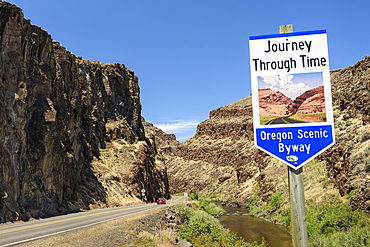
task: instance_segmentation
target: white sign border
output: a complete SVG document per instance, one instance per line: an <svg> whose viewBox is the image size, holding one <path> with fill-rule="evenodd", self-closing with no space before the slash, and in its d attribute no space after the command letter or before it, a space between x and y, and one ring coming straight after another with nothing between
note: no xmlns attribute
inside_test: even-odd
<svg viewBox="0 0 370 247"><path fill-rule="evenodd" d="M253 119L254 131L254 145L260 149L281 161L287 165L297 170L322 153L335 144L335 133L333 113L331 90L330 72L327 39L327 34L326 30L313 30L311 31L295 32L279 34L275 34L252 36L249 39L250 64L252 96ZM327 65L319 69L315 68L302 70L293 68L292 67L288 74L299 74L317 72L322 72L324 89L326 113L327 122L301 124L288 124L265 125L260 125L258 87L257 77L261 74L254 72L253 68L255 65L253 62L253 55L255 54L251 48L251 42L258 40L265 40L278 39L307 36L313 37L311 35L321 35L325 42L325 46L321 47L326 60ZM332 130L333 142L296 167L291 165L286 161L257 145L256 129L273 128L285 128L302 126L322 126L325 125L332 125ZM285 74L287 73L277 69L278 70L266 72L269 75L276 75ZM301 54L306 55L306 54L301 52Z"/></svg>

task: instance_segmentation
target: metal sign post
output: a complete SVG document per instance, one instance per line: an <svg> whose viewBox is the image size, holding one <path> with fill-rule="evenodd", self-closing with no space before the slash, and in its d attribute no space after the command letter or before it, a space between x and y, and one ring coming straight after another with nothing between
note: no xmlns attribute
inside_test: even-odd
<svg viewBox="0 0 370 247"><path fill-rule="evenodd" d="M304 189L302 171L302 166L323 152L335 143L329 64L326 30L320 30L300 32L293 32L292 25L279 26L279 34L252 36L249 39L253 112L254 134L255 146L288 165L291 206L291 218L293 246L308 246L307 227L305 209Z"/></svg>

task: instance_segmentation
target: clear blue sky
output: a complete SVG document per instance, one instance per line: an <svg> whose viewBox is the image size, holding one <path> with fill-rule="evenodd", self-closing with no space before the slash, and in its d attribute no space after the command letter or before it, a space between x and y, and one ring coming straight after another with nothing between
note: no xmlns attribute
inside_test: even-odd
<svg viewBox="0 0 370 247"><path fill-rule="evenodd" d="M54 40L58 41L74 54L88 60L124 64L138 76L141 90L142 115L148 121L163 128L168 133L174 133L179 141L184 141L195 134L196 124L207 119L210 111L248 96L251 92L248 43L249 36L277 33L280 25L293 24L293 31L326 29L328 35L330 68L335 69L348 67L363 59L365 54L370 54L369 0L337 1L316 0L310 1L271 1L223 0L67 0L60 1L48 0L11 0L11 2L22 8L25 16L33 24L41 27L49 32Z"/></svg>

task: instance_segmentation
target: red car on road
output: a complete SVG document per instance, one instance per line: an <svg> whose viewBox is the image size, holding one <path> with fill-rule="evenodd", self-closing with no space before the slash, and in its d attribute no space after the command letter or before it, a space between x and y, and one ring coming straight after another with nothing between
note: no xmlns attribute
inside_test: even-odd
<svg viewBox="0 0 370 247"><path fill-rule="evenodd" d="M158 198L157 203L158 204L166 204L166 200L163 198Z"/></svg>

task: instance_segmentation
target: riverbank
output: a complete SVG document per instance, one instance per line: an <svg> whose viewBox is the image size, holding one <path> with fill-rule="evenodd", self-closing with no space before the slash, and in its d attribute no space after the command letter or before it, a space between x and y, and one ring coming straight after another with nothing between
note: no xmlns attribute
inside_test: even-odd
<svg viewBox="0 0 370 247"><path fill-rule="evenodd" d="M249 209L243 207L239 207L221 206L226 212L219 218L220 222L224 227L237 234L237 236L242 238L247 241L255 241L261 245L263 238L269 246L274 247L292 247L291 236L287 228L283 226L271 221L261 217L256 217L249 215ZM221 205L218 202L217 205Z"/></svg>

